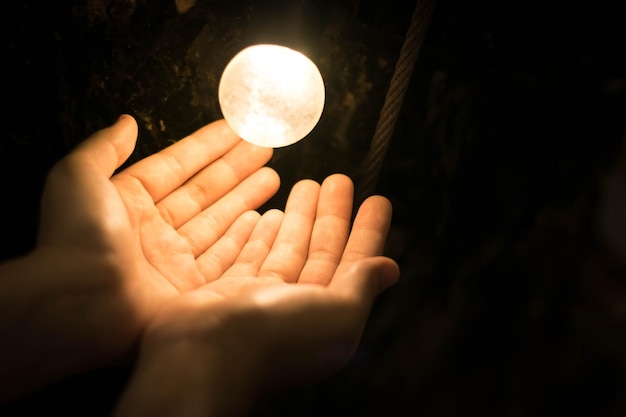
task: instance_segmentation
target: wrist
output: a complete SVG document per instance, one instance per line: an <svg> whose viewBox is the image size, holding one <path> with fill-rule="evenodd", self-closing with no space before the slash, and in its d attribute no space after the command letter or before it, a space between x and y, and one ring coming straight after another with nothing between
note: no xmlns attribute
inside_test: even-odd
<svg viewBox="0 0 626 417"><path fill-rule="evenodd" d="M121 334L113 327L115 323L131 323L133 319L111 276L113 271L103 262L78 253L74 254L49 248L40 248L25 256L0 266L0 305L3 311L0 326L0 339L4 340L0 347L0 382L8 382L2 386L11 387L0 394L0 400L11 398L60 379L120 360L132 347L131 336Z"/></svg>
<svg viewBox="0 0 626 417"><path fill-rule="evenodd" d="M161 339L157 341L149 336L142 345L137 365L129 384L117 407L114 417L172 416L181 417L210 416L219 417L236 417L248 415L253 403L258 395L252 364L234 350L212 343L208 339L200 340L194 336Z"/></svg>

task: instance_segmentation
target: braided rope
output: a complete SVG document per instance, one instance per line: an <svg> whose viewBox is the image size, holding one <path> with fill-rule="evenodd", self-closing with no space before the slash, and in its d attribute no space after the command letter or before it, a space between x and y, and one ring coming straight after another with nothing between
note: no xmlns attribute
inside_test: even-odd
<svg viewBox="0 0 626 417"><path fill-rule="evenodd" d="M357 183L357 201L359 205L365 198L373 193L385 156L391 138L399 115L421 45L424 40L433 7L434 0L418 0L396 64L374 134L370 148L362 166Z"/></svg>

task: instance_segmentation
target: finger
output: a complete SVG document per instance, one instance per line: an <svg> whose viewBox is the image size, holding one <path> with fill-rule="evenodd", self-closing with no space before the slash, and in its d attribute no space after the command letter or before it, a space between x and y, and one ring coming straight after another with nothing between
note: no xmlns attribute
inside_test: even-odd
<svg viewBox="0 0 626 417"><path fill-rule="evenodd" d="M223 155L242 140L229 128L225 121L219 120L203 127L185 138L166 148L161 151L146 158L126 169L120 174L137 179L151 196L156 203L172 191L180 186L197 172Z"/></svg>
<svg viewBox="0 0 626 417"><path fill-rule="evenodd" d="M372 256L382 255L389 230L392 214L392 206L387 198L380 196L371 196L362 203L357 213L340 263L345 263L357 261Z"/></svg>
<svg viewBox="0 0 626 417"><path fill-rule="evenodd" d="M131 154L136 143L137 135L137 125L135 119L129 115L121 115L119 119L112 125L96 132L78 145L76 149L61 161L62 164L71 164L84 172L88 175L95 173L110 178L116 169L122 165L128 158Z"/></svg>
<svg viewBox="0 0 626 417"><path fill-rule="evenodd" d="M243 248L233 264L223 275L224 277L231 276L243 277L246 276L257 276L259 270L264 260L270 251L280 228L283 218L283 211L272 209L263 214L252 232L248 241Z"/></svg>
<svg viewBox="0 0 626 417"><path fill-rule="evenodd" d="M237 217L246 211L257 209L277 192L280 182L279 177L273 169L265 167L248 177L223 197L178 228L179 234L189 242L196 257L204 252L220 238Z"/></svg>
<svg viewBox="0 0 626 417"><path fill-rule="evenodd" d="M223 275L226 270L233 264L249 240L251 234L261 217L259 213L255 211L247 211L240 216L217 242L197 258L197 265L206 282L211 282Z"/></svg>
<svg viewBox="0 0 626 417"><path fill-rule="evenodd" d="M104 225L102 219L111 220L107 213L115 213L125 208L118 206L119 202L106 191L116 193L111 187L111 175L131 154L137 138L137 125L132 116L123 115L111 126L96 132L78 145L75 150L56 163L46 179L46 184L42 196L42 215L38 237L39 243L57 241L64 236L69 237L75 235L67 234L67 230L100 230ZM120 226L112 221L105 224L110 227ZM67 215L70 208L74 215Z"/></svg>
<svg viewBox="0 0 626 417"><path fill-rule="evenodd" d="M294 185L287 200L282 224L270 252L259 270L259 276L276 276L287 282L296 282L301 272L307 258L310 239L314 222L320 189L320 185L316 182L311 180L302 180Z"/></svg>
<svg viewBox="0 0 626 417"><path fill-rule="evenodd" d="M200 171L183 185L159 201L157 207L165 221L177 228L197 214L211 205L242 181L270 160L272 153L272 149L253 145L245 141L241 141L221 157Z"/></svg>
<svg viewBox="0 0 626 417"><path fill-rule="evenodd" d="M374 256L351 263L336 274L333 278L329 286L330 290L341 297L351 300L362 312L366 316L377 296L383 291L396 283L400 275L400 271L397 263L390 258L383 256Z"/></svg>
<svg viewBox="0 0 626 417"><path fill-rule="evenodd" d="M297 283L306 283L327 285L335 272L343 253L348 238L351 218L353 193L353 184L349 177L340 174L336 174L326 178L321 187L316 217L312 233L308 256L304 267Z"/></svg>

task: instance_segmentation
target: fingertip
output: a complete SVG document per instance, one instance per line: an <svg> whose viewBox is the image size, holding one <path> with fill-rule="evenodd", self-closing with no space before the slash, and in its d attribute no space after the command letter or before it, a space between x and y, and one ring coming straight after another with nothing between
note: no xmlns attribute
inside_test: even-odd
<svg viewBox="0 0 626 417"><path fill-rule="evenodd" d="M278 219L282 220L282 219L284 215L283 211L275 208L271 208L266 211L263 215L263 217L269 217L274 219Z"/></svg>
<svg viewBox="0 0 626 417"><path fill-rule="evenodd" d="M220 119L209 123L201 127L184 138L178 141L183 143L187 141L196 141L205 144L207 149L211 154L215 154L216 158L222 155L242 141L241 138L231 129L224 119Z"/></svg>
<svg viewBox="0 0 626 417"><path fill-rule="evenodd" d="M339 184L344 185L348 187L354 187L352 179L348 176L342 173L335 173L328 176L323 180L322 184L331 183Z"/></svg>
<svg viewBox="0 0 626 417"><path fill-rule="evenodd" d="M386 197L379 195L369 196L357 209L354 222L355 226L360 225L366 225L365 227L369 230L379 230L385 237L390 227L393 213L393 208L391 203ZM380 245L384 245L384 241L380 241ZM382 247L378 249L382 251ZM380 252L372 254L379 254Z"/></svg>
<svg viewBox="0 0 626 417"><path fill-rule="evenodd" d="M321 184L317 181L313 179L309 178L299 179L294 185L294 189L296 187L302 187L300 188L308 187L319 188Z"/></svg>
<svg viewBox="0 0 626 417"><path fill-rule="evenodd" d="M134 149L137 138L137 124L134 118L127 114L123 114L111 125L93 133L76 147L72 152L62 159L61 163L68 164L82 170L95 170L99 173L109 176L126 161Z"/></svg>
<svg viewBox="0 0 626 417"><path fill-rule="evenodd" d="M276 181L280 182L281 181L280 177L278 173L274 168L268 166L264 166L260 169L262 169L268 172L268 174L273 176L274 177Z"/></svg>
<svg viewBox="0 0 626 417"><path fill-rule="evenodd" d="M400 273L398 264L391 258L384 256L376 256L359 262L362 269L360 273L364 276L363 280L368 282L363 284L369 287L367 290L372 298L374 298L384 291L392 286L398 281Z"/></svg>
<svg viewBox="0 0 626 417"><path fill-rule="evenodd" d="M387 197L380 195L372 195L365 199L361 205L361 206L370 205L374 205L378 207L378 209L383 210L390 213L393 209L391 201Z"/></svg>
<svg viewBox="0 0 626 417"><path fill-rule="evenodd" d="M125 122L134 121L136 124L136 121L132 115L126 113L121 113L113 124L115 124Z"/></svg>
<svg viewBox="0 0 626 417"><path fill-rule="evenodd" d="M111 127L130 129L138 130L138 125L136 120L132 115L128 114L121 114L113 124Z"/></svg>
<svg viewBox="0 0 626 417"><path fill-rule="evenodd" d="M118 156L117 167L121 166L128 158L134 149L138 135L138 125L135 118L129 114L124 113L120 115L114 124L109 128L112 130L112 134L106 136L117 150Z"/></svg>
<svg viewBox="0 0 626 417"><path fill-rule="evenodd" d="M380 267L379 286L379 293L391 287L396 284L399 280L400 276L400 270L399 266L396 261L390 258L384 257L380 257L384 259L383 260Z"/></svg>
<svg viewBox="0 0 626 417"><path fill-rule="evenodd" d="M236 133L230 126L227 121L223 118L222 118L209 123L208 125L219 128L231 135L233 135L239 137Z"/></svg>
<svg viewBox="0 0 626 417"><path fill-rule="evenodd" d="M383 256L378 256L355 262L346 272L335 277L330 285L337 291L365 303L369 307L380 293L394 285L399 280L400 272L398 264L391 258Z"/></svg>
<svg viewBox="0 0 626 417"><path fill-rule="evenodd" d="M271 190L271 194L274 195L279 190L281 183L281 179L277 171L270 167L264 166L259 169L265 176L267 182L270 186Z"/></svg>
<svg viewBox="0 0 626 417"><path fill-rule="evenodd" d="M256 222L260 219L261 215L258 211L254 210L248 210L246 211L240 215L239 219L243 221L252 222Z"/></svg>
<svg viewBox="0 0 626 417"><path fill-rule="evenodd" d="M320 183L312 179L306 178L297 181L291 188L286 204L285 211L297 208L301 208L303 201L310 201L315 200L315 206L317 201L321 187Z"/></svg>

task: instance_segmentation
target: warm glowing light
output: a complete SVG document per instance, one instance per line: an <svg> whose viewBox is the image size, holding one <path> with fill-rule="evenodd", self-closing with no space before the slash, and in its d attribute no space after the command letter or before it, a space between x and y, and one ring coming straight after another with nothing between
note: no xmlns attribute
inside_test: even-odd
<svg viewBox="0 0 626 417"><path fill-rule="evenodd" d="M220 81L218 95L223 116L232 129L243 139L259 146L276 148L290 145L302 139L311 132L320 119L324 107L325 93L323 80L318 68L311 60L301 53L286 47L277 45L262 44L248 47L239 52L228 64L225 68Z"/></svg>

